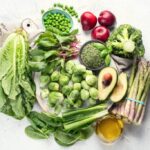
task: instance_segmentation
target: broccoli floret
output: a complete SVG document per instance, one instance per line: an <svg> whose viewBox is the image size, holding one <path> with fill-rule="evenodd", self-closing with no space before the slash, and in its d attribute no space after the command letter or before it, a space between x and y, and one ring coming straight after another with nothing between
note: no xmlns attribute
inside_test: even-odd
<svg viewBox="0 0 150 150"><path fill-rule="evenodd" d="M142 40L142 35L141 31L135 28L130 25L126 24L122 24L124 25L121 25L115 30L114 31L109 38L107 43L107 47L111 47L113 49L112 53L119 56L124 57L131 58L135 55L138 56L143 56L145 51L144 46Z"/></svg>

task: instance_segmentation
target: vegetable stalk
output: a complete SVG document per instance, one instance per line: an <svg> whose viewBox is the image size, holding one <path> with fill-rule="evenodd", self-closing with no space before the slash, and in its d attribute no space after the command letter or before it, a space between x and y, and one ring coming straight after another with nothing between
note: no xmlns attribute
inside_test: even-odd
<svg viewBox="0 0 150 150"><path fill-rule="evenodd" d="M146 99L149 92L150 84L150 62L149 62L144 59L141 59L137 66L136 61L134 62L129 82L129 88L128 92L127 99L122 102L119 104L118 104L113 108L112 109L112 113L116 115L117 116L123 117L124 120L128 120L126 121L129 122L133 123L137 125L141 124L141 123L143 119L146 106Z"/></svg>
<svg viewBox="0 0 150 150"><path fill-rule="evenodd" d="M64 129L68 131L69 130L71 130L76 129L93 122L94 121L99 118L104 116L108 114L108 111L106 110L107 106L106 104L100 104L100 105L87 108L84 108L73 111L67 112L63 114L62 115L64 123L63 126L64 124Z"/></svg>

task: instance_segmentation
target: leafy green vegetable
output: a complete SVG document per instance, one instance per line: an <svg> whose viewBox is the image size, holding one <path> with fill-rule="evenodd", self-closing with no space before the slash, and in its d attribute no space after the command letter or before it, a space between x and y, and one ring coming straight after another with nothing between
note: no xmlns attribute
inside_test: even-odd
<svg viewBox="0 0 150 150"><path fill-rule="evenodd" d="M61 130L57 130L54 134L55 139L57 143L64 146L68 146L72 145L77 142L80 138L80 132L78 131L70 133L72 132L66 132Z"/></svg>
<svg viewBox="0 0 150 150"><path fill-rule="evenodd" d="M40 87L42 88L46 86L46 84L47 86L50 81L50 77L47 75L41 75L40 78Z"/></svg>
<svg viewBox="0 0 150 150"><path fill-rule="evenodd" d="M74 83L73 88L75 90L76 90L80 91L81 89L81 84L79 83Z"/></svg>
<svg viewBox="0 0 150 150"><path fill-rule="evenodd" d="M98 99L98 90L97 89L92 87L92 89L91 87L89 91L91 98L95 99Z"/></svg>
<svg viewBox="0 0 150 150"><path fill-rule="evenodd" d="M81 75L77 75L73 74L71 79L73 83L80 83L82 80L82 76Z"/></svg>
<svg viewBox="0 0 150 150"><path fill-rule="evenodd" d="M127 58L133 58L135 56L143 56L144 54L145 49L142 40L142 35L141 31L135 28L128 24L122 24L124 25L120 25L117 29L116 28L109 38L107 42L107 47L112 47L113 50L112 53L119 56Z"/></svg>
<svg viewBox="0 0 150 150"><path fill-rule="evenodd" d="M69 83L69 77L64 75L60 75L59 82L59 83L61 86L66 85Z"/></svg>
<svg viewBox="0 0 150 150"><path fill-rule="evenodd" d="M95 120L108 114L108 111L106 109L107 105L105 104L101 104L93 107L77 109L77 110L66 112L62 114L63 119L64 123L63 123L65 131L68 131L81 128L84 126L87 126L85 125L90 124L95 121Z"/></svg>
<svg viewBox="0 0 150 150"><path fill-rule="evenodd" d="M47 113L39 113L34 111L32 112L28 115L28 118L31 123L32 124L25 129L25 133L30 137L36 139L45 139L49 138L50 134L54 132L57 128L62 126L62 119L59 117L58 116Z"/></svg>
<svg viewBox="0 0 150 150"><path fill-rule="evenodd" d="M65 66L66 71L70 74L72 74L75 66L74 62L71 60L67 62Z"/></svg>
<svg viewBox="0 0 150 150"><path fill-rule="evenodd" d="M26 33L21 29L18 29L17 31L9 35L5 42L4 43L2 48L0 52L0 102L1 108L0 106L0 111L7 114L12 116L18 119L22 119L24 116L30 112L32 108L35 101L34 88L34 86L32 78L32 71L31 73L29 69L28 56L28 42Z"/></svg>
<svg viewBox="0 0 150 150"><path fill-rule="evenodd" d="M50 136L46 133L43 133L42 131L31 126L29 126L25 129L25 133L30 137L36 139L48 139L49 137Z"/></svg>
<svg viewBox="0 0 150 150"><path fill-rule="evenodd" d="M62 102L64 99L64 97L62 93L58 92L50 92L49 97L49 102L51 106L54 106L58 103L62 103Z"/></svg>
<svg viewBox="0 0 150 150"><path fill-rule="evenodd" d="M69 96L70 92L71 94L72 89L73 89L71 85L65 85L64 87L63 85L62 92L65 96Z"/></svg>
<svg viewBox="0 0 150 150"><path fill-rule="evenodd" d="M42 89L41 94L42 99L48 98L49 92L49 90L47 89Z"/></svg>
<svg viewBox="0 0 150 150"><path fill-rule="evenodd" d="M81 99L84 100L88 100L89 96L89 92L87 90L83 89L82 88L80 95L81 93Z"/></svg>
<svg viewBox="0 0 150 150"><path fill-rule="evenodd" d="M55 82L51 82L48 87L50 91L59 91L59 84Z"/></svg>
<svg viewBox="0 0 150 150"><path fill-rule="evenodd" d="M93 86L96 85L97 81L97 77L93 75L87 75L86 77L86 81L89 86Z"/></svg>
<svg viewBox="0 0 150 150"><path fill-rule="evenodd" d="M58 71L54 71L51 75L51 81L55 81L53 82L58 81L59 81L60 73Z"/></svg>

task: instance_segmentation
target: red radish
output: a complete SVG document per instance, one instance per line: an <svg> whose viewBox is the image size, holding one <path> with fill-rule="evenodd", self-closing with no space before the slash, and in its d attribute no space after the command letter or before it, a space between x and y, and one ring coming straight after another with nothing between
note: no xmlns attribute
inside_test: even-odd
<svg viewBox="0 0 150 150"><path fill-rule="evenodd" d="M99 24L103 25L101 26L107 26L105 27L112 26L116 21L116 19L113 13L109 11L105 10L106 11L102 11L99 16L98 19Z"/></svg>
<svg viewBox="0 0 150 150"><path fill-rule="evenodd" d="M109 29L105 28L107 27L101 26L97 26L99 27L95 27L92 31L91 35L93 39L95 39L105 42L108 38L110 33Z"/></svg>
<svg viewBox="0 0 150 150"><path fill-rule="evenodd" d="M83 30L86 31L90 30L95 27L96 23L97 23L97 19L95 15L93 13L86 11L88 12L84 12L81 16L81 22Z"/></svg>

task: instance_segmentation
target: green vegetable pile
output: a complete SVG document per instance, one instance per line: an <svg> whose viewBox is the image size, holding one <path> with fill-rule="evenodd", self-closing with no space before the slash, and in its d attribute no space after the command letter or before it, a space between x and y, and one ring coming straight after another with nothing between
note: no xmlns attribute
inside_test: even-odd
<svg viewBox="0 0 150 150"><path fill-rule="evenodd" d="M112 53L118 56L120 56L126 58L133 58L135 56L142 57L144 55L145 49L142 40L142 35L141 31L135 28L130 25L126 24L122 24L124 25L120 25L117 29L115 29L109 38L107 42L107 47L112 47Z"/></svg>
<svg viewBox="0 0 150 150"><path fill-rule="evenodd" d="M89 106L97 104L96 103L98 98L97 81L97 76L93 75L92 71L87 70L84 66L79 64L75 64L72 60L65 62L62 67L56 70L49 74L42 73L40 77L40 87L42 88L41 95L43 99L48 99L49 106L53 108L54 108L56 113L60 113L62 109L66 109L77 108L84 106L85 104Z"/></svg>
<svg viewBox="0 0 150 150"><path fill-rule="evenodd" d="M28 61L28 47L27 36L25 32L21 29L18 29L17 31L9 35L2 47L0 53L0 111L7 114L12 116L18 119L21 119L32 110L33 105L35 100L34 91L34 85L32 79L32 74L29 68Z"/></svg>
<svg viewBox="0 0 150 150"><path fill-rule="evenodd" d="M52 73L57 67L61 66L62 62L69 59L76 58L79 52L77 45L78 42L76 36L78 32L78 30L73 30L72 32L68 33L63 33L58 30L54 28L51 28L51 31L46 31L39 36L35 43L36 48L31 50L30 53L30 63L29 63L32 70L37 72L40 71L48 73Z"/></svg>
<svg viewBox="0 0 150 150"><path fill-rule="evenodd" d="M92 126L93 122L97 119L108 114L108 110L105 110L107 106L105 104L101 104L96 106L87 108L82 108L71 111L66 112L62 114L62 117L59 117L56 115L48 113L43 113L31 112L28 116L29 121L31 122L31 126L26 127L25 131L28 136L35 139L48 139L50 135L54 134L55 141L59 144L64 146L68 146L72 145L78 141L87 139L91 136L94 130Z"/></svg>
<svg viewBox="0 0 150 150"><path fill-rule="evenodd" d="M87 43L83 48L80 53L80 57L82 62L87 68L92 69L96 69L100 67L105 64L106 66L110 66L109 65L111 61L111 59L110 54L112 50L108 48L103 44L98 42L89 42L91 43Z"/></svg>
<svg viewBox="0 0 150 150"><path fill-rule="evenodd" d="M66 12L67 12L73 17L77 18L80 23L80 21L79 16L77 12L76 11L73 6L70 6L64 5L60 3L54 3L53 7L54 5L55 8L59 7L57 8L64 10Z"/></svg>
<svg viewBox="0 0 150 150"><path fill-rule="evenodd" d="M62 32L70 33L69 32L70 30L72 25L71 24L70 20L64 15L58 12L59 13L48 13L44 15L44 24L46 28L46 30L50 30L48 29L52 27L56 28Z"/></svg>

